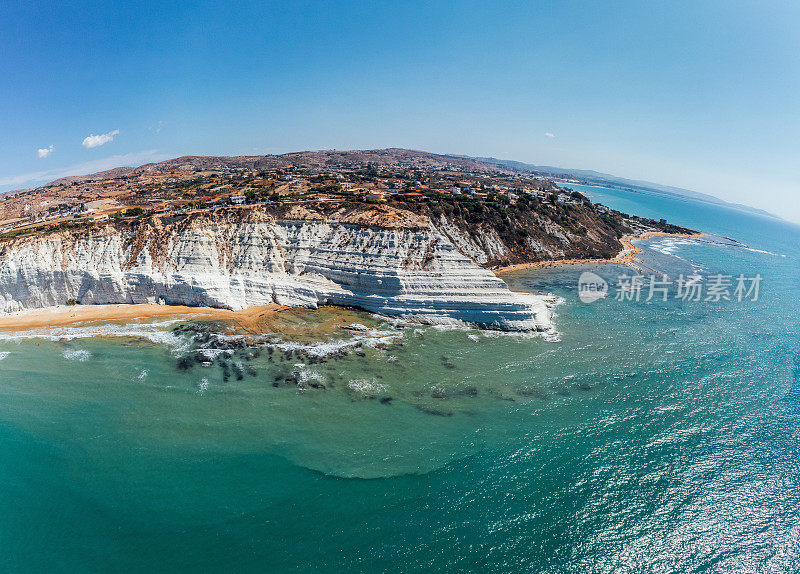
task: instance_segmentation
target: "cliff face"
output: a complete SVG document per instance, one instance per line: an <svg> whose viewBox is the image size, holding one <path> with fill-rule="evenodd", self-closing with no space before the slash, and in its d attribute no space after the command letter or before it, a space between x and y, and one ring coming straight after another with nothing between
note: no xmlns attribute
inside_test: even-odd
<svg viewBox="0 0 800 574"><path fill-rule="evenodd" d="M591 205L535 205L529 197L523 196L516 205L492 205L487 202L442 202L438 204L419 204L408 207L414 211L426 214L461 250L480 264L489 267L544 260L603 258L614 257L622 248L619 236L632 231L621 217L599 212Z"/></svg>
<svg viewBox="0 0 800 574"><path fill-rule="evenodd" d="M511 292L503 281L458 250L449 236L466 243L473 241L454 228L441 232L440 225L424 218L392 220L387 213L382 227L357 222L365 213L337 214L338 218L325 218L302 208L278 216L250 209L247 214L176 218L172 221L146 220L131 226L113 223L101 228L45 234L9 240L0 245L0 312L65 304L71 299L83 304L120 303L157 303L200 305L237 309L272 303L313 308L321 304L349 305L389 315L402 316L428 323L462 322L508 330L543 330L549 327L549 313L543 297ZM481 249L476 242L470 249Z"/></svg>

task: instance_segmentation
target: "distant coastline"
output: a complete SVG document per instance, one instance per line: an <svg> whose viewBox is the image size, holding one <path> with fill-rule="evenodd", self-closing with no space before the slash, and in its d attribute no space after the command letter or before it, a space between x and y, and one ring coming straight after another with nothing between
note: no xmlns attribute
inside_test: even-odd
<svg viewBox="0 0 800 574"><path fill-rule="evenodd" d="M492 270L499 276L525 270L547 268L585 264L617 264L632 267L635 263L635 256L642 251L639 247L633 244L633 240L644 240L656 237L679 237L695 239L710 236L705 232L691 233L646 232L641 234L626 235L620 238L623 248L616 256L609 258L571 259L541 261L505 266Z"/></svg>

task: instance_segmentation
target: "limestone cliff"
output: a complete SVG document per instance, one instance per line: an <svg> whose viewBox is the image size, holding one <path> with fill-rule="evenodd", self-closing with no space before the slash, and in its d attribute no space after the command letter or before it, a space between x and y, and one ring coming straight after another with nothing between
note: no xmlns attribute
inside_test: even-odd
<svg viewBox="0 0 800 574"><path fill-rule="evenodd" d="M110 223L97 227L12 238L0 243L0 312L65 304L72 299L81 304L163 302L169 304L202 305L236 309L272 303L313 308L321 304L345 305L428 323L462 322L506 330L543 330L549 327L550 314L544 297L511 292L503 281L474 261L486 259L477 252L487 241L476 242L458 232L443 219L434 220L407 212L375 209L324 214L298 204L279 213L261 208Z"/></svg>

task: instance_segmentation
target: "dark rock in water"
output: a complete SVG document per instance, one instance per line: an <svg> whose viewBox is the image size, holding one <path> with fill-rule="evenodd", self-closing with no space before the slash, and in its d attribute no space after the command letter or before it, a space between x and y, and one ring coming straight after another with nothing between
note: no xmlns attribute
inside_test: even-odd
<svg viewBox="0 0 800 574"><path fill-rule="evenodd" d="M544 399L548 398L548 394L541 389L536 387L527 386L523 386L516 390L516 394L523 397L532 397Z"/></svg>
<svg viewBox="0 0 800 574"><path fill-rule="evenodd" d="M285 383L286 385L297 386L298 382L299 381L295 378L293 377L289 377L285 379Z"/></svg>
<svg viewBox="0 0 800 574"><path fill-rule="evenodd" d="M380 399L380 403L386 405L392 404L391 403L394 397L383 397Z"/></svg>
<svg viewBox="0 0 800 574"><path fill-rule="evenodd" d="M273 382L272 385L274 387L279 387L280 385L280 383L276 381L277 382Z"/></svg>
<svg viewBox="0 0 800 574"><path fill-rule="evenodd" d="M270 356L272 355L274 351L273 347L267 347L267 351Z"/></svg>
<svg viewBox="0 0 800 574"><path fill-rule="evenodd" d="M359 351L355 353L358 357L366 357L366 353L362 351Z"/></svg>
<svg viewBox="0 0 800 574"><path fill-rule="evenodd" d="M187 356L178 359L177 366L178 370L186 371L192 368L194 361Z"/></svg>
<svg viewBox="0 0 800 574"><path fill-rule="evenodd" d="M436 388L431 392L431 396L432 398L441 399L447 399L449 396L447 392L444 389Z"/></svg>
<svg viewBox="0 0 800 574"><path fill-rule="evenodd" d="M488 394L500 400L511 402L516 402L516 400L512 397L505 395L502 391L490 388L486 389L486 391Z"/></svg>
<svg viewBox="0 0 800 574"><path fill-rule="evenodd" d="M579 383L576 385L579 390L586 391L590 391L593 389L592 388L588 383L582 382L583 383Z"/></svg>
<svg viewBox="0 0 800 574"><path fill-rule="evenodd" d="M452 370L456 369L456 365L452 363L452 362L447 356L443 356L439 358L441 363L445 368Z"/></svg>
<svg viewBox="0 0 800 574"><path fill-rule="evenodd" d="M248 375L252 377L256 377L258 373L256 369L252 366L248 365L245 370L247 375Z"/></svg>
<svg viewBox="0 0 800 574"><path fill-rule="evenodd" d="M222 371L223 376L223 380L224 382L228 382L230 378L230 370L229 366L227 362L221 361L220 364Z"/></svg>
<svg viewBox="0 0 800 574"><path fill-rule="evenodd" d="M432 395L433 398L441 398L464 397L468 397L472 398L477 397L479 392L477 387L472 386L461 388L454 390L439 390L438 395L435 391Z"/></svg>
<svg viewBox="0 0 800 574"><path fill-rule="evenodd" d="M421 405L417 405L417 409L424 413L437 416L447 417L451 417L454 413L451 411L434 408L429 407Z"/></svg>

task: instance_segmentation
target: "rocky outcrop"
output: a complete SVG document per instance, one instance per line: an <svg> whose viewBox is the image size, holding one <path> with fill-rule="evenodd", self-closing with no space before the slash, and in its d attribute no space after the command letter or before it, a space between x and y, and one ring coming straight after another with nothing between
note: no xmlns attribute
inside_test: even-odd
<svg viewBox="0 0 800 574"><path fill-rule="evenodd" d="M0 246L0 310L5 312L63 304L73 299L81 304L124 303L157 303L210 306L237 309L272 303L313 308L322 304L345 305L428 323L462 322L502 330L544 330L550 327L550 313L542 296L511 292L503 281L457 249L450 237L457 232L453 226L443 233L427 220L419 220L412 226L381 227L302 215L303 219L275 218L265 213L252 212L247 218L210 217L142 221L133 226L118 224L75 232L60 232L9 240ZM466 251L498 248L492 237L474 240L458 235Z"/></svg>

